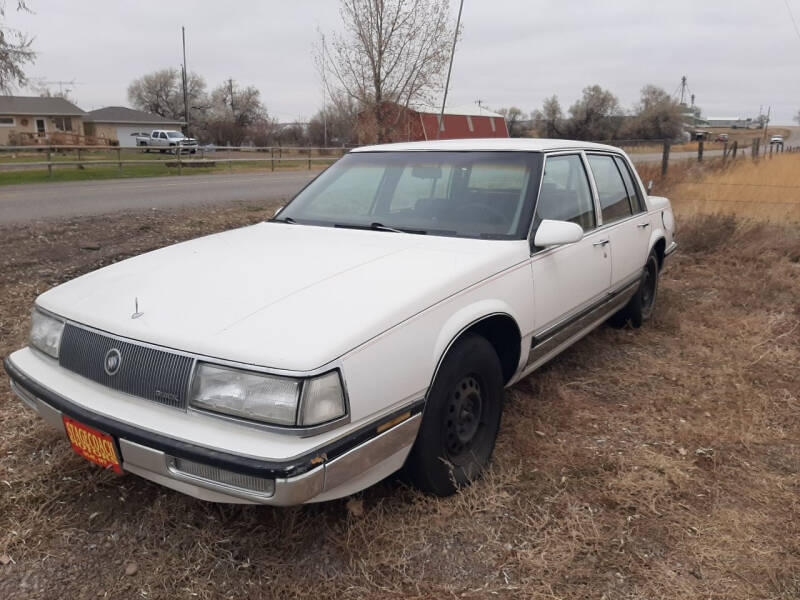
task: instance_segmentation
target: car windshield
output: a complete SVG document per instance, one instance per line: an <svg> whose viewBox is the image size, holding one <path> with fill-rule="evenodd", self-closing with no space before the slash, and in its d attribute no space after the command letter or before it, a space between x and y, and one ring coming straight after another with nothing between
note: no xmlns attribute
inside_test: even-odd
<svg viewBox="0 0 800 600"><path fill-rule="evenodd" d="M176 132L168 132L167 135L171 138L180 138L184 137L182 133Z"/></svg>
<svg viewBox="0 0 800 600"><path fill-rule="evenodd" d="M349 154L333 165L296 196L274 220L319 225L405 231L410 233L495 239L525 239L527 235L541 169L541 154L518 152L460 152L413 151L409 152L358 152Z"/></svg>

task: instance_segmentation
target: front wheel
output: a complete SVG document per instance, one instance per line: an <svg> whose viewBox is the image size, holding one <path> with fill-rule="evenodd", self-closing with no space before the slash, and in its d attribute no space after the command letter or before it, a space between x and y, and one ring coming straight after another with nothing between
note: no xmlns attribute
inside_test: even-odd
<svg viewBox="0 0 800 600"><path fill-rule="evenodd" d="M655 252L651 250L640 277L639 287L626 306L610 318L611 325L622 327L629 321L633 327L638 328L651 317L654 310L658 287L659 266L657 257Z"/></svg>
<svg viewBox="0 0 800 600"><path fill-rule="evenodd" d="M450 496L460 487L468 484L479 476L488 463L494 447L501 419L503 396L503 377L500 362L492 345L483 337L468 333L450 349L441 366L429 394L420 431L405 465L405 470L412 483L421 490L440 496Z"/></svg>

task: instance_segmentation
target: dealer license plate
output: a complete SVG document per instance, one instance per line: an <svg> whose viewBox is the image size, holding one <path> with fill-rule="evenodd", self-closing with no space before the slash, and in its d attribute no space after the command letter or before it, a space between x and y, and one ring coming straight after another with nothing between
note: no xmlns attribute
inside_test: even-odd
<svg viewBox="0 0 800 600"><path fill-rule="evenodd" d="M90 461L106 469L110 469L118 473L122 473L120 462L112 436L76 421L67 416L62 415L63 420L68 437L74 450L80 455Z"/></svg>

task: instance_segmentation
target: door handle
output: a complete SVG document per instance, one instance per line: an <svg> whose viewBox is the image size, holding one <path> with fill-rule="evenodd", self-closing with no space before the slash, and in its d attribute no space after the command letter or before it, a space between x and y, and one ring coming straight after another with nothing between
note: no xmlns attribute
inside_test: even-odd
<svg viewBox="0 0 800 600"><path fill-rule="evenodd" d="M607 239L605 240L604 240L593 243L593 246L597 247L598 246L604 246L609 244L609 240Z"/></svg>
<svg viewBox="0 0 800 600"><path fill-rule="evenodd" d="M649 221L638 225L636 226L643 229L649 227L650 225Z"/></svg>

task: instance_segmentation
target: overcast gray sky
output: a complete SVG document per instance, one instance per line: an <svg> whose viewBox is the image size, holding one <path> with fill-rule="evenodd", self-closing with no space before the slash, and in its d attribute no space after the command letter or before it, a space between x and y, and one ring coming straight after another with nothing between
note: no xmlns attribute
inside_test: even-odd
<svg viewBox="0 0 800 600"><path fill-rule="evenodd" d="M794 30L784 0L465 0L462 38L457 49L450 92L453 106L481 99L490 108L515 105L527 112L540 106L545 97L557 93L566 109L579 95L582 87L596 83L613 91L625 107L633 105L643 84L654 83L673 93L684 73L706 116L754 116L771 104L774 124L790 124L800 107L800 38ZM185 1L27 0L35 14L17 13L9 0L6 13L10 25L34 35L38 57L28 74L48 80L76 80L72 95L85 111L109 105L127 105L126 89L132 79L155 69L180 66L180 26L187 27L187 64L204 77L210 89L229 77L259 88L268 111L281 121L310 118L322 105L321 85L310 55L318 27L328 33L340 28L337 0ZM800 0L788 0L796 18L800 20ZM454 19L459 0L451 0Z"/></svg>

